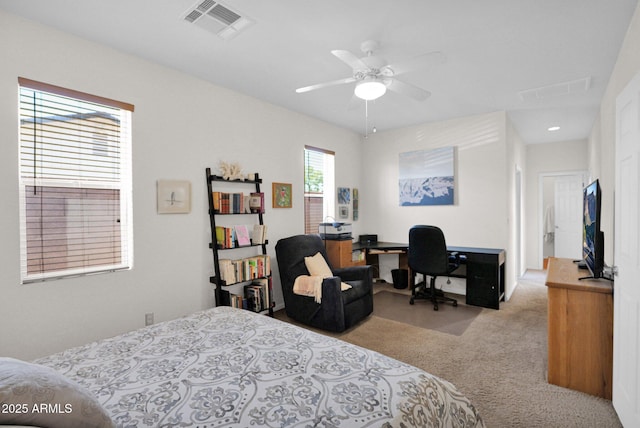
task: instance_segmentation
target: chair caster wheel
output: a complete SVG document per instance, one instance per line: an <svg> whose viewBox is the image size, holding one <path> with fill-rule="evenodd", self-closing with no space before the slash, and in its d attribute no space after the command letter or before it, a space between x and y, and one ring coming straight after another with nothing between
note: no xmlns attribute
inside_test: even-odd
<svg viewBox="0 0 640 428"><path fill-rule="evenodd" d="M454 307L457 307L458 306L457 301L454 301L453 304Z"/></svg>
<svg viewBox="0 0 640 428"><path fill-rule="evenodd" d="M434 311L438 311L439 309L437 305L434 305Z"/></svg>
<svg viewBox="0 0 640 428"><path fill-rule="evenodd" d="M414 303L415 303L413 298L411 298L409 303L411 304L409 305L414 305Z"/></svg>

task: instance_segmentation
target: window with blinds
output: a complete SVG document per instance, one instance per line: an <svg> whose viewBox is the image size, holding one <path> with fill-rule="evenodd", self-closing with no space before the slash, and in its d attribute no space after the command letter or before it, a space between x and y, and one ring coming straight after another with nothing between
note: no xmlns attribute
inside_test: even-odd
<svg viewBox="0 0 640 428"><path fill-rule="evenodd" d="M304 153L304 198L305 234L317 234L319 229L319 224L323 222L325 218L329 217L333 218L335 204L334 179L334 152L309 146L305 146Z"/></svg>
<svg viewBox="0 0 640 428"><path fill-rule="evenodd" d="M131 120L133 105L30 80L19 77L20 151L19 165L20 183L21 278L23 283L130 268L132 263Z"/></svg>

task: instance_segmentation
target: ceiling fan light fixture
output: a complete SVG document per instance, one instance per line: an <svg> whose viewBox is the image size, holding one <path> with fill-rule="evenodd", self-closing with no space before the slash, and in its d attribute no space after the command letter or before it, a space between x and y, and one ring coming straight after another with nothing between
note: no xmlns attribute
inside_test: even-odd
<svg viewBox="0 0 640 428"><path fill-rule="evenodd" d="M354 91L355 95L359 98L367 101L374 100L380 97L385 94L386 90L386 85L380 81L375 79L365 79L357 84Z"/></svg>

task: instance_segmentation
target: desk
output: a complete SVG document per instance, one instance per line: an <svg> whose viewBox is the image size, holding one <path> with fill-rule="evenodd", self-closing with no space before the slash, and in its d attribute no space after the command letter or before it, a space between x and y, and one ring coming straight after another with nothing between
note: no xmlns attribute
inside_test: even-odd
<svg viewBox="0 0 640 428"><path fill-rule="evenodd" d="M546 282L548 289L548 382L557 385L605 398L610 400L612 396L613 326L613 290L612 283L606 280L579 280L578 278L585 275L585 270L580 271L570 259L550 258Z"/></svg>
<svg viewBox="0 0 640 428"><path fill-rule="evenodd" d="M466 304L495 309L499 309L499 302L504 301L505 293L505 251L501 249L447 246L448 252L457 252L461 258L461 266L451 273L451 277L466 278ZM399 254L399 269L408 269L407 257L408 243L381 242L373 243L353 243L352 251L364 251L367 264L378 265L377 257L382 254Z"/></svg>

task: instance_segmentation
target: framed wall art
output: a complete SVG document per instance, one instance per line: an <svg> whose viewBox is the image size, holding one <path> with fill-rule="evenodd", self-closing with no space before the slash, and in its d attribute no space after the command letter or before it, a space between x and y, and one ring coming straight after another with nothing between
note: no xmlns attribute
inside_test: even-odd
<svg viewBox="0 0 640 428"><path fill-rule="evenodd" d="M157 212L160 214L185 213L189 213L191 208L191 185L190 181L184 180L157 180Z"/></svg>
<svg viewBox="0 0 640 428"><path fill-rule="evenodd" d="M292 184L286 183L278 183L274 182L272 185L272 204L273 208L292 208Z"/></svg>
<svg viewBox="0 0 640 428"><path fill-rule="evenodd" d="M357 221L359 217L359 192L357 188L353 188L352 190L353 206L352 211L353 221Z"/></svg>
<svg viewBox="0 0 640 428"><path fill-rule="evenodd" d="M337 190L338 204L349 204L350 202L351 197L350 192L350 188L340 187L338 187Z"/></svg>
<svg viewBox="0 0 640 428"><path fill-rule="evenodd" d="M454 204L455 177L454 170L454 147L444 147L435 149L399 153L399 206L450 205Z"/></svg>

